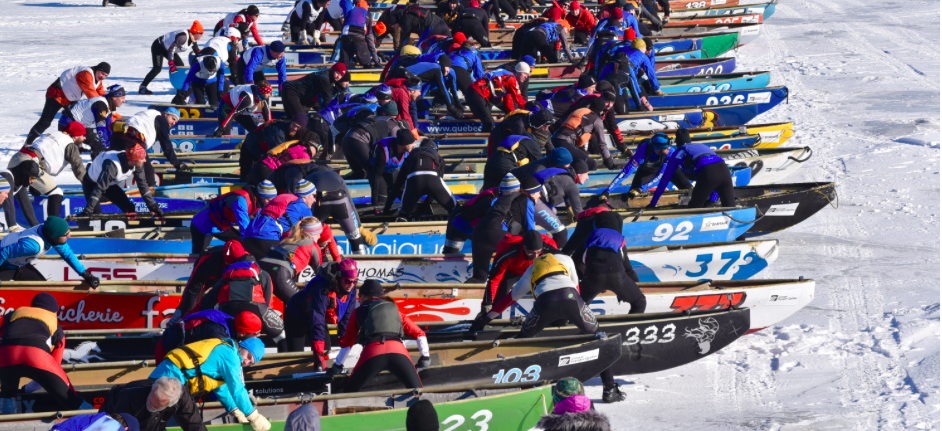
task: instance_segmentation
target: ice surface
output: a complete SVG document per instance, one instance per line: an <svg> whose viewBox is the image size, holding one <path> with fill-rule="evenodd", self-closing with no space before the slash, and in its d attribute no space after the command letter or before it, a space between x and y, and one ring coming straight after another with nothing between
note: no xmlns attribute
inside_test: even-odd
<svg viewBox="0 0 942 431"><path fill-rule="evenodd" d="M787 145L813 147L815 156L790 181L836 181L841 207L825 209L805 223L773 236L781 240L780 259L763 276L771 278L809 277L817 280L816 299L805 309L776 326L746 337L697 363L659 373L620 378L629 400L616 405L602 405L598 378L590 381L589 394L620 429L766 429L789 430L863 429L939 429L939 341L940 267L939 232L940 10L939 1L781 0L758 41L737 51L741 70L771 70L774 84L789 86L789 101L754 122L794 121L796 135ZM138 8L102 8L97 0L6 1L0 27L0 93L5 103L0 108L0 159L8 161L38 117L46 87L67 67L109 61L114 69L108 83L121 83L132 93L120 114L130 115L154 102L169 102L173 93L165 72L150 86L154 96L138 96L135 91L151 64L149 46L155 38L199 19L208 30L227 13L250 4L213 0L138 0ZM283 18L294 1L262 2L262 33L267 42L279 37Z"/></svg>

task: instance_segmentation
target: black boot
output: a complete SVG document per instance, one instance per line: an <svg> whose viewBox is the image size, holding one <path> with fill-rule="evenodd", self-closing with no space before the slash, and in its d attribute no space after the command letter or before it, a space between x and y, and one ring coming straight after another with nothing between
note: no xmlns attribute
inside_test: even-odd
<svg viewBox="0 0 942 431"><path fill-rule="evenodd" d="M608 403L613 403L622 401L626 399L626 394L619 390L618 384L614 384L611 386L605 386L603 390L603 402Z"/></svg>

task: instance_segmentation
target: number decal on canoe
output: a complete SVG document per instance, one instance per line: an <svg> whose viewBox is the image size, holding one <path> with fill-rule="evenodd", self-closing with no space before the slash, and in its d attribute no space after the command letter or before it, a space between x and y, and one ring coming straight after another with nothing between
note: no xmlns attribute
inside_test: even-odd
<svg viewBox="0 0 942 431"><path fill-rule="evenodd" d="M495 379L495 384L500 383L532 382L538 380L540 376L541 368L539 365L532 365L523 371L517 368L513 368L506 371L502 369L496 374L491 376Z"/></svg>
<svg viewBox="0 0 942 431"><path fill-rule="evenodd" d="M625 345L664 343L671 343L675 338L676 326L672 323L666 325L659 329L655 324L647 327L642 330L636 327L630 328L626 333Z"/></svg>
<svg viewBox="0 0 942 431"><path fill-rule="evenodd" d="M694 2L690 2L686 4L686 8L692 9L699 8L705 8L706 6L706 1L696 1Z"/></svg>
<svg viewBox="0 0 942 431"><path fill-rule="evenodd" d="M705 69L701 69L700 71L695 74L697 75L702 75L721 74L723 71L723 65L717 65L714 67L709 67Z"/></svg>
<svg viewBox="0 0 942 431"><path fill-rule="evenodd" d="M688 92L694 93L698 93L702 92L705 93L709 93L727 91L731 89L731 83L721 83L723 84L715 85L713 84L701 87L699 86L694 86L689 88Z"/></svg>
<svg viewBox="0 0 942 431"><path fill-rule="evenodd" d="M493 413L488 410L480 410L469 417L474 423L473 425L477 428L471 431L487 431L489 428L488 422L493 418ZM466 422L465 417L459 414L455 414L442 421L442 425L447 425L452 424L448 427L442 431L452 431Z"/></svg>
<svg viewBox="0 0 942 431"><path fill-rule="evenodd" d="M658 226L655 230L653 241L657 242L666 241L669 237L671 241L682 241L689 240L689 234L694 228L693 223L689 221L683 221L676 227L676 234L672 238L671 236L674 232L674 227L669 223L665 223Z"/></svg>
<svg viewBox="0 0 942 431"><path fill-rule="evenodd" d="M709 105L722 105L737 104L741 104L745 102L745 95L736 95L734 96L723 96L718 98L714 96L708 98L706 104Z"/></svg>

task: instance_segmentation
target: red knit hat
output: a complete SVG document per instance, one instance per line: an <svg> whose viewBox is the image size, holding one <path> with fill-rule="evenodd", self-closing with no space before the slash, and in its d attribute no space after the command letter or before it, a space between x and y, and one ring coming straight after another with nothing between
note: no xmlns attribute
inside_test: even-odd
<svg viewBox="0 0 942 431"><path fill-rule="evenodd" d="M73 121L68 125L64 131L64 133L72 137L84 136L87 131L84 125L76 121Z"/></svg>
<svg viewBox="0 0 942 431"><path fill-rule="evenodd" d="M189 31L192 33L198 34L202 34L204 33L204 29L200 22L198 21L194 21Z"/></svg>
<svg viewBox="0 0 942 431"><path fill-rule="evenodd" d="M611 13L611 17L617 19L622 19L624 18L624 14L622 9L618 8L615 8Z"/></svg>
<svg viewBox="0 0 942 431"><path fill-rule="evenodd" d="M249 311L243 311L236 316L234 326L237 333L244 334L255 334L261 332L262 326L261 319L255 314Z"/></svg>
<svg viewBox="0 0 942 431"><path fill-rule="evenodd" d="M133 162L145 160L147 156L145 149L139 145L135 145L130 148L126 149L126 154L129 162Z"/></svg>
<svg viewBox="0 0 942 431"><path fill-rule="evenodd" d="M453 41L456 43L461 44L468 40L467 39L466 35L462 32L456 32L453 37Z"/></svg>
<svg viewBox="0 0 942 431"><path fill-rule="evenodd" d="M576 11L580 9L581 7L580 3L577 1L573 1L571 5L570 6L570 11Z"/></svg>
<svg viewBox="0 0 942 431"><path fill-rule="evenodd" d="M224 266L228 267L238 259L248 254L245 250L242 244L237 240L231 240L226 242L224 246Z"/></svg>
<svg viewBox="0 0 942 431"><path fill-rule="evenodd" d="M329 69L332 71L338 72L342 74L346 74L347 72L347 68L346 64L342 63L336 63Z"/></svg>

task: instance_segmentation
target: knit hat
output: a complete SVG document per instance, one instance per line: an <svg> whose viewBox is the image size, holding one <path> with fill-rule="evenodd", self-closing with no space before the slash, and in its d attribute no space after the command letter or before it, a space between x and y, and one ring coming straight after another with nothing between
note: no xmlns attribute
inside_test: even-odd
<svg viewBox="0 0 942 431"><path fill-rule="evenodd" d="M70 228L67 222L62 218L55 216L48 216L43 224L42 233L46 240L52 240L52 239L64 236L69 232Z"/></svg>
<svg viewBox="0 0 942 431"><path fill-rule="evenodd" d="M385 84L381 84L381 85L377 87L373 94L374 94L377 99L392 99L393 96L391 88Z"/></svg>
<svg viewBox="0 0 942 431"><path fill-rule="evenodd" d="M631 11L636 10L636 8L634 4L632 3L628 3L627 5L622 8L626 11Z"/></svg>
<svg viewBox="0 0 942 431"><path fill-rule="evenodd" d="M529 250L540 250L543 248L544 242L541 234L534 230L528 230L523 236L523 241L524 249Z"/></svg>
<svg viewBox="0 0 942 431"><path fill-rule="evenodd" d="M532 194L538 192L542 190L542 186L538 180L532 175L525 175L521 182L521 188L524 192L528 194Z"/></svg>
<svg viewBox="0 0 942 431"><path fill-rule="evenodd" d="M265 198L272 199L278 196L277 190L275 186L271 181L267 180L263 180L256 188L258 196Z"/></svg>
<svg viewBox="0 0 942 431"><path fill-rule="evenodd" d="M5 177L0 177L0 193L11 190L11 186L9 182L7 181Z"/></svg>
<svg viewBox="0 0 942 431"><path fill-rule="evenodd" d="M308 117L305 113L297 112L292 119L292 123L298 124L299 126L303 128L307 126L309 119Z"/></svg>
<svg viewBox="0 0 942 431"><path fill-rule="evenodd" d="M84 136L88 132L84 125L76 121L71 121L68 125L63 132L68 135L72 137Z"/></svg>
<svg viewBox="0 0 942 431"><path fill-rule="evenodd" d="M299 198L301 198L312 195L316 192L316 187L309 181L305 179L302 179L295 184L295 195Z"/></svg>
<svg viewBox="0 0 942 431"><path fill-rule="evenodd" d="M285 51L285 46L283 42L279 40L275 40L277 41L272 42L269 47L271 52L280 53L286 52Z"/></svg>
<svg viewBox="0 0 942 431"><path fill-rule="evenodd" d="M261 13L260 12L259 8L255 5L250 5L250 6L246 8L247 15L252 16L258 15Z"/></svg>
<svg viewBox="0 0 942 431"><path fill-rule="evenodd" d="M574 160L571 166L574 170L576 174L588 174L589 170L588 166L585 160L579 159L578 160Z"/></svg>
<svg viewBox="0 0 942 431"><path fill-rule="evenodd" d="M681 128L676 131L675 137L675 141L678 146L682 146L691 143L691 139L688 128Z"/></svg>
<svg viewBox="0 0 942 431"><path fill-rule="evenodd" d="M396 144L402 146L406 146L412 144L416 142L416 138L410 130L404 129L399 129L396 134Z"/></svg>
<svg viewBox="0 0 942 431"><path fill-rule="evenodd" d="M594 112L598 114L602 113L606 110L605 101L602 97L593 97L589 104L589 109Z"/></svg>
<svg viewBox="0 0 942 431"><path fill-rule="evenodd" d="M531 67L535 67L536 63L535 59L531 56L530 55L526 55L521 58L521 61L525 63Z"/></svg>
<svg viewBox="0 0 942 431"><path fill-rule="evenodd" d="M603 91L601 94L603 99L606 102L615 102L616 100L616 96L614 92L610 91Z"/></svg>
<svg viewBox="0 0 942 431"><path fill-rule="evenodd" d="M103 72L110 75L111 71L111 67L109 63L106 62L102 62L97 65L91 68L94 70Z"/></svg>
<svg viewBox="0 0 942 431"><path fill-rule="evenodd" d="M504 177L500 184L500 192L504 193L520 189L520 181L513 174L508 172Z"/></svg>
<svg viewBox="0 0 942 431"><path fill-rule="evenodd" d="M583 74L578 78L577 85L577 89L586 89L596 84L598 82L591 75Z"/></svg>
<svg viewBox="0 0 942 431"><path fill-rule="evenodd" d="M119 97L126 96L127 93L123 86L118 84L108 86L107 91L107 97Z"/></svg>
<svg viewBox="0 0 942 431"><path fill-rule="evenodd" d="M669 148L670 144L670 138L664 133L659 132L655 133L649 141L654 149L661 150Z"/></svg>
<svg viewBox="0 0 942 431"><path fill-rule="evenodd" d="M262 322L258 315L249 311L243 311L237 315L234 320L234 325L235 331L241 334L254 334L259 333L262 329Z"/></svg>
<svg viewBox="0 0 942 431"><path fill-rule="evenodd" d="M177 108L173 107L168 107L164 112L164 113L177 118L178 121L181 117L181 113Z"/></svg>
<svg viewBox="0 0 942 431"><path fill-rule="evenodd" d="M342 73L340 74L346 74L347 72L347 67L345 63L335 63L330 69L330 71Z"/></svg>
<svg viewBox="0 0 942 431"><path fill-rule="evenodd" d="M354 259L348 258L342 260L339 264L339 270L342 277L349 279L358 278L358 274L357 263Z"/></svg>
<svg viewBox="0 0 942 431"><path fill-rule="evenodd" d="M56 298L52 294L45 292L41 292L34 296L31 302L31 307L39 308L55 313L59 312L59 306Z"/></svg>
<svg viewBox="0 0 942 431"><path fill-rule="evenodd" d="M537 111L531 111L528 117L528 120L532 128L538 128L546 125L551 123L556 120L552 113L548 110L544 109L541 109Z"/></svg>
<svg viewBox="0 0 942 431"><path fill-rule="evenodd" d="M387 116L391 117L395 117L399 114L398 105L394 102L384 103L380 108L381 112Z"/></svg>
<svg viewBox="0 0 942 431"><path fill-rule="evenodd" d="M439 425L438 414L433 405L428 399L423 399L414 403L407 411L406 426L406 431L439 431Z"/></svg>
<svg viewBox="0 0 942 431"><path fill-rule="evenodd" d="M453 42L456 43L461 44L467 41L467 36L462 32L456 32L453 37Z"/></svg>
<svg viewBox="0 0 942 431"><path fill-rule="evenodd" d="M228 240L223 247L223 261L224 267L227 267L239 259L248 254L239 240Z"/></svg>
<svg viewBox="0 0 942 431"><path fill-rule="evenodd" d="M599 212L594 221L594 229L600 229L605 228L614 230L621 233L623 227L624 221L623 217L617 213L610 211Z"/></svg>
<svg viewBox="0 0 942 431"><path fill-rule="evenodd" d="M442 67L452 67L452 62L451 58L447 55L446 54L442 54L442 55L438 57L438 64Z"/></svg>
<svg viewBox="0 0 942 431"><path fill-rule="evenodd" d="M480 3L476 0L471 0L470 4L469 2L470 7L480 7Z"/></svg>
<svg viewBox="0 0 942 431"><path fill-rule="evenodd" d="M517 63L515 67L515 72L531 74L531 67L525 62L522 61Z"/></svg>
<svg viewBox="0 0 942 431"><path fill-rule="evenodd" d="M401 48L400 53L401 56L417 56L422 55L422 51L414 45L406 45Z"/></svg>
<svg viewBox="0 0 942 431"><path fill-rule="evenodd" d="M318 221L317 222L305 224L301 225L301 228L309 235L313 237L319 237L323 232L323 228L324 226L322 222Z"/></svg>
<svg viewBox="0 0 942 431"><path fill-rule="evenodd" d="M584 395L585 392L582 384L578 379L569 377L559 380L553 387L553 401L557 403L568 397L575 395Z"/></svg>
<svg viewBox="0 0 942 431"><path fill-rule="evenodd" d="M624 12L620 9L614 9L611 13L610 18L612 18L616 20L622 20L624 16Z"/></svg>
<svg viewBox="0 0 942 431"><path fill-rule="evenodd" d="M376 279L366 279L363 283L359 290L359 294L362 296L366 296L381 297L385 294L384 290L380 282Z"/></svg>
<svg viewBox="0 0 942 431"><path fill-rule="evenodd" d="M550 159L553 164L557 166L561 166L570 165L573 160L571 153L565 148L558 147L553 150L550 155Z"/></svg>
<svg viewBox="0 0 942 431"><path fill-rule="evenodd" d="M203 34L204 32L204 28L198 20L197 20L195 21L194 21L189 31L192 33L199 34Z"/></svg>
<svg viewBox="0 0 942 431"><path fill-rule="evenodd" d="M643 51L646 50L646 45L642 37L638 37L633 41L632 42L632 48Z"/></svg>
<svg viewBox="0 0 942 431"><path fill-rule="evenodd" d="M258 363L263 357L265 353L265 347L263 342L258 338L250 338L240 342L239 346L247 350L253 354L255 361L253 365Z"/></svg>

